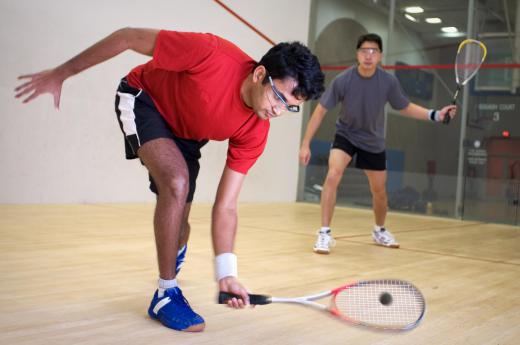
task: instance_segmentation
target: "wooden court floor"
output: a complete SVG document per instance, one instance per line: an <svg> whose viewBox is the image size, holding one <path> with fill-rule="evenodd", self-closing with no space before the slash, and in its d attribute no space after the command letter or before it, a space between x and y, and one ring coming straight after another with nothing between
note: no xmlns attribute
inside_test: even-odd
<svg viewBox="0 0 520 345"><path fill-rule="evenodd" d="M312 309L295 305L272 305L233 311L215 303L216 287L214 282L210 238L210 205L195 204L191 213L192 234L186 263L178 279L193 308L206 318L206 331L200 334L188 334L168 330L146 316L146 310L156 285L156 258L151 225L153 204L39 205L0 205L0 344L292 344L520 344L520 227L390 213L387 225L401 243L401 249L389 249L372 245L371 238L372 216L369 210L337 208L333 228L338 243L330 255L316 255L311 250L319 220L319 206L301 203L282 204L241 204L239 210L239 231L236 251L239 256L239 276L251 291L282 296L304 295L330 289L356 279L398 278L413 282L424 293L427 303L427 314L422 324L414 330L402 334L374 332L349 325Z"/></svg>

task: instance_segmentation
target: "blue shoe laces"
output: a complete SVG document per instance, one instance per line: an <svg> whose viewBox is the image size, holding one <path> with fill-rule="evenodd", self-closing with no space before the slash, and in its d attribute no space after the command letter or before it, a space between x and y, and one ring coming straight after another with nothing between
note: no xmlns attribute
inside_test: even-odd
<svg viewBox="0 0 520 345"><path fill-rule="evenodd" d="M178 312L185 315L187 317L193 318L194 317L201 317L193 311L189 303L183 294L181 289L177 287L165 290L165 295L170 297Z"/></svg>

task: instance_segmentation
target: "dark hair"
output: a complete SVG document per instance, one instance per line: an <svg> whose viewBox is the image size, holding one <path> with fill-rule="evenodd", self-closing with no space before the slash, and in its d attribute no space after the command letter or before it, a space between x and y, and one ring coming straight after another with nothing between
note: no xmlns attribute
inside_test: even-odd
<svg viewBox="0 0 520 345"><path fill-rule="evenodd" d="M272 79L284 79L289 77L297 80L297 85L292 94L296 97L307 100L312 99L318 99L324 91L324 75L320 68L318 58L310 52L309 48L298 42L293 42L289 43L285 42L276 45L269 50L261 59L255 67L263 65ZM268 82L267 76L263 81L264 84Z"/></svg>
<svg viewBox="0 0 520 345"><path fill-rule="evenodd" d="M382 39L381 38L379 35L372 33L368 33L370 34L366 34L359 37L358 40L356 49L359 49L364 42L372 42L377 43L381 52L383 51Z"/></svg>

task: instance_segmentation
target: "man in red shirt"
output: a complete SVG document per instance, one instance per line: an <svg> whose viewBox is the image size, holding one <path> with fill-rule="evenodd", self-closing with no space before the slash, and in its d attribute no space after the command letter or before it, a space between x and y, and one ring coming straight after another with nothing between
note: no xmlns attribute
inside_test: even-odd
<svg viewBox="0 0 520 345"><path fill-rule="evenodd" d="M125 140L127 159L140 158L150 173L150 187L157 195L154 224L159 270L158 288L153 297L148 313L169 328L186 331L202 331L205 325L204 320L190 308L179 287L176 278L185 256L190 229L188 219L199 168L200 148L209 140L229 140L227 160L219 185L212 213L212 232L216 277L220 290L242 296L229 300L228 307L242 308L249 303L247 290L237 279L237 260L233 252L237 221L237 200L246 174L265 148L269 127L269 119L276 117L286 110L296 112L305 100L318 98L323 91L324 78L317 59L305 46L297 42L277 44L257 63L232 43L214 35L148 29L124 28L113 33L63 64L52 69L19 77L28 81L16 88L16 97L26 97L23 102L28 102L44 93L51 93L58 109L63 82L68 78L86 69L109 59L129 49L153 57L148 63L136 67L121 81L116 94L116 112Z"/></svg>

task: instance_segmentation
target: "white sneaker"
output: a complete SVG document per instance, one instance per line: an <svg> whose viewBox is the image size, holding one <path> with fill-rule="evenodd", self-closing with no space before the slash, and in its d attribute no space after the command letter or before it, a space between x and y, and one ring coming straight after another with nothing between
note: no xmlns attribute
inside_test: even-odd
<svg viewBox="0 0 520 345"><path fill-rule="evenodd" d="M378 230L373 230L372 237L375 243L382 246L393 248L399 248L399 243L395 241L395 239L391 233L387 230L385 228L381 228L381 230L377 231Z"/></svg>
<svg viewBox="0 0 520 345"><path fill-rule="evenodd" d="M330 230L322 231L323 230L318 230L318 236L315 244L313 248L314 252L318 253L319 254L329 254L330 252L330 247L331 247L335 246L335 242L334 238L332 238Z"/></svg>

